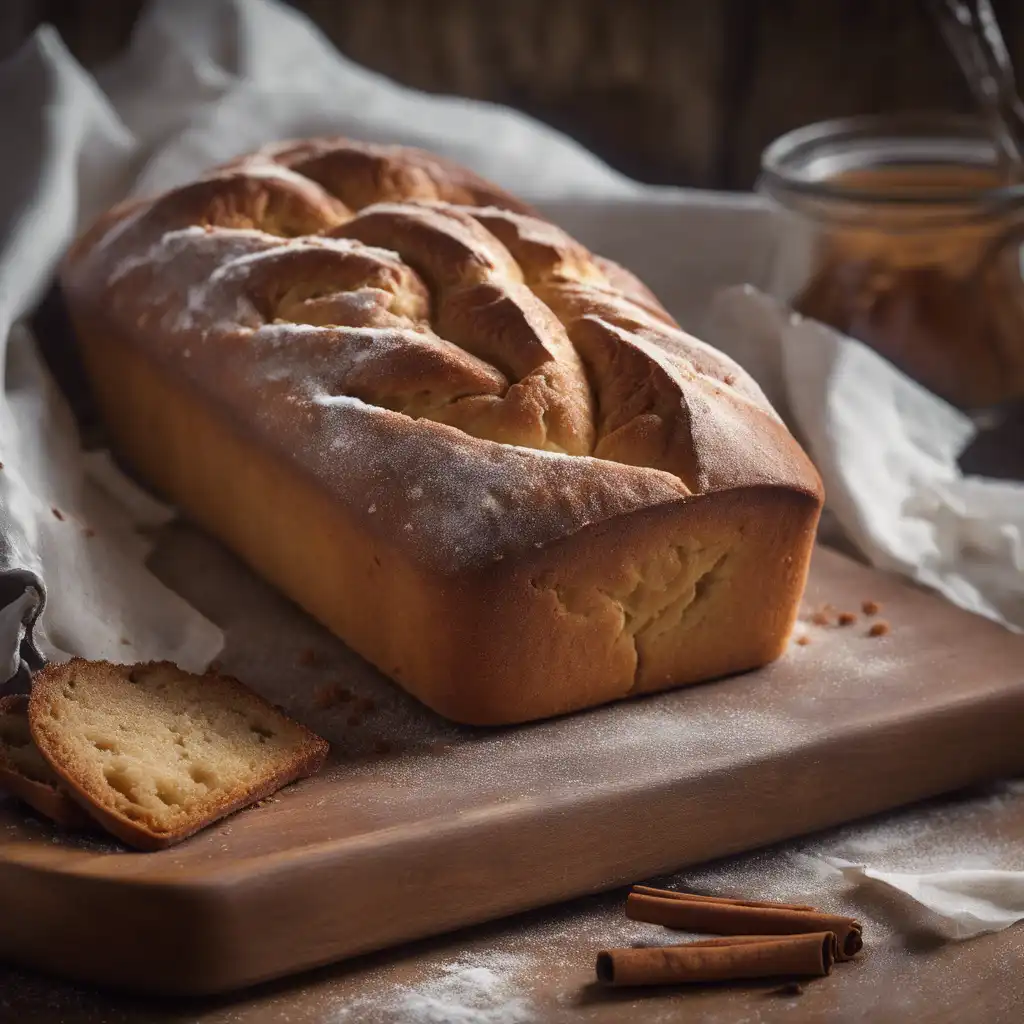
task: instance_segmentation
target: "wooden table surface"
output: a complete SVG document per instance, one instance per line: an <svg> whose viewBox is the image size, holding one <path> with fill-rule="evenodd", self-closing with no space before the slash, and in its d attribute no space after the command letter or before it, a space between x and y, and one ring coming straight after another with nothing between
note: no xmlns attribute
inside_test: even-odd
<svg viewBox="0 0 1024 1024"><path fill-rule="evenodd" d="M938 870L954 866L1024 868L1024 780L946 798L656 881L715 893L795 899L858 915L865 923L866 952L858 961L838 965L831 977L807 983L799 996L780 993L776 982L611 993L593 985L593 957L601 947L679 940L677 935L624 919L622 892L582 900L355 961L225 1000L170 1002L101 994L36 976L0 969L0 1022L50 1024L379 1024L531 1024L600 1024L686 1020L689 1024L913 1021L917 1024L1024 1021L1024 925L967 941L950 941L940 921L899 894L851 888L820 858L831 855L897 870Z"/></svg>

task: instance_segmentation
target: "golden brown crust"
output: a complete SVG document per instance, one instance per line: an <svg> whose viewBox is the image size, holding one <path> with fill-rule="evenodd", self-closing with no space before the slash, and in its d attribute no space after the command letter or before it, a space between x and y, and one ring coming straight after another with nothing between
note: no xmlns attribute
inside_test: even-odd
<svg viewBox="0 0 1024 1024"><path fill-rule="evenodd" d="M258 153L244 156L226 166L243 167L266 160L288 168L318 183L355 210L376 202L395 200L439 201L478 206L494 206L527 214L535 213L528 205L465 168L440 156L412 147L366 143L337 137L287 141L269 146Z"/></svg>
<svg viewBox="0 0 1024 1024"><path fill-rule="evenodd" d="M309 730L286 717L237 680L213 672L197 678L166 662L134 665L118 665L75 658L66 663L50 665L34 677L28 710L31 733L38 747L71 796L89 816L111 834L137 850L152 851L172 846L220 819L320 770L326 758L329 745ZM218 749L238 739L235 733L267 731L267 748L254 745L249 763L240 766L223 757L236 772L232 782L216 780ZM161 687L179 691L174 721L180 730L165 757L153 734L164 726L157 713L170 698ZM196 791L183 795L175 778L186 764ZM256 725L235 724L239 716L252 716ZM194 722L182 711L192 697ZM198 739L187 736L188 729L211 734ZM144 749L149 758L143 763L131 750ZM233 716L225 725L214 720L216 715ZM201 741L205 745L203 757L195 755ZM238 761L238 750L230 749L230 758ZM85 704L89 714L76 713Z"/></svg>
<svg viewBox="0 0 1024 1024"><path fill-rule="evenodd" d="M543 682L519 655L516 679L497 663L510 654L502 638L536 630L537 643L558 651L584 634L630 635L624 612L555 614L539 592L514 590L517 568L539 558L569 577L584 549L598 574L620 559L649 574L662 555L676 566L681 602L720 537L731 537L727 564L743 564L754 579L737 580L698 635L661 641L661 686L703 678L693 665L730 672L729 660L709 653L746 587L764 606L745 627L733 669L780 652L803 579L762 579L777 555L805 567L822 496L818 475L751 379L730 359L684 333L639 281L479 181L423 154L328 139L276 146L111 220L72 251L62 277L93 381L120 450L150 480L363 654L431 705L463 720L518 721L609 699L648 685L635 663L630 683L599 662L574 668L563 682ZM736 528L762 512L770 526L761 549ZM607 557L587 546L589 535L605 537ZM544 663L556 677L576 655ZM472 662L476 678L452 682ZM359 608L348 599L348 586L364 595Z"/></svg>

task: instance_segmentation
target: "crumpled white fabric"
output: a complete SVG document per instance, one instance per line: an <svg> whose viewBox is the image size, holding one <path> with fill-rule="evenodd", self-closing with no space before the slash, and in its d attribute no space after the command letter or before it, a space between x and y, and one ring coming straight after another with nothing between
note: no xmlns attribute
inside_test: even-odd
<svg viewBox="0 0 1024 1024"><path fill-rule="evenodd" d="M222 645L221 631L152 576L143 565L151 544L135 531L148 520L129 514L90 478L70 413L47 372L21 319L30 311L48 286L58 259L78 225L117 198L129 183L135 144L90 78L72 61L54 34L45 30L0 70L0 127L8 143L0 173L0 343L0 575L19 578L28 574L46 583L47 599L43 619L34 626L34 651L57 661L75 654L120 661L170 658L189 668L202 669ZM38 590L30 585L0 612L0 684L16 673L26 652L26 623L38 605Z"/></svg>
<svg viewBox="0 0 1024 1024"><path fill-rule="evenodd" d="M16 457L5 465L4 498L23 526L31 562L37 564L48 588L46 615L35 629L35 641L46 659L58 660L87 651L90 657L125 662L170 659L189 669L201 670L222 646L222 632L151 575L144 564L153 544L139 529L168 522L172 512L140 491L115 469L106 453L81 454L70 412L44 368L26 331L15 326L10 338L6 408L12 433L4 434Z"/></svg>
<svg viewBox="0 0 1024 1024"><path fill-rule="evenodd" d="M873 566L905 575L936 590L962 607L1016 629L1024 629L1024 485L963 475L956 460L976 430L967 417L911 380L868 347L814 321L796 316L783 304L749 285L727 288L716 295L702 329L702 337L735 357L755 375L772 401L807 448L823 477L830 516Z"/></svg>
<svg viewBox="0 0 1024 1024"><path fill-rule="evenodd" d="M152 3L136 31L129 54L97 76L124 124L151 157L134 186L139 193L159 190L190 180L199 170L275 139L322 134L345 134L368 141L425 146L467 164L510 190L530 196L635 195L642 187L614 171L570 139L513 110L454 97L436 97L405 88L344 58L306 18L266 0L162 0Z"/></svg>
<svg viewBox="0 0 1024 1024"><path fill-rule="evenodd" d="M1024 919L1024 872L1001 870L952 870L928 873L912 873L885 871L835 858L826 858L827 862L840 871L846 880L858 886L885 887L904 893L938 917L952 938L961 940L1004 929Z"/></svg>

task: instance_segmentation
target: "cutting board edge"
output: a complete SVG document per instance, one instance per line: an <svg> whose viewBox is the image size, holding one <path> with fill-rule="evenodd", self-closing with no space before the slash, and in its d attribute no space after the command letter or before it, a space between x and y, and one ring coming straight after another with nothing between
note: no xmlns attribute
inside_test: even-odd
<svg viewBox="0 0 1024 1024"><path fill-rule="evenodd" d="M219 884L124 884L133 898L117 902L117 914L108 904L117 879L92 878L94 889L85 902L107 926L122 920L121 933L130 936L138 921L160 917L162 939L177 955L140 961L132 939L120 953L107 952L92 963L83 964L80 951L106 945L102 934L79 929L64 958L41 946L30 955L12 941L39 911L22 900L22 922L8 916L9 927L0 927L0 953L22 965L52 971L83 981L155 995L218 995L367 953L507 916L816 831L1024 769L1024 746L1005 742L975 745L975 760L927 758L928 746L955 744L979 728L998 731L1024 714L1024 686L1017 686L975 704L845 737L837 752L851 766L864 761L879 779L892 781L897 764L909 770L904 786L861 785L862 801L852 810L830 812L840 774L821 770L823 759L837 759L836 740L793 749L784 760L764 759L746 767L744 801L762 811L801 793L779 793L774 782L812 776L819 780L813 806L745 840L727 830L684 852L666 834L641 851L629 851L638 831L628 824L656 812L666 822L699 810L712 820L737 783L735 767L724 767L706 778L695 795L692 778L663 784L658 791L627 790L582 802L569 825L563 807L548 807L522 822L516 815L499 818L481 854L479 826L451 829L437 840L431 856L441 875L451 876L455 865L476 883L461 890L469 899L465 909L431 906L433 925L417 924L379 900L380 893L403 896L393 877L397 867L409 863L408 839L381 850L362 843L349 864L321 855L312 863ZM616 854L578 882L533 889L530 898L522 898L523 887L553 854L551 834L559 834L560 855L572 856L574 838L596 828L604 848ZM474 865L500 863L508 838L524 828L533 834L525 845L534 861L524 876L522 863L513 866L512 898L488 903L481 898L487 879L473 878ZM339 919L362 920L358 908L322 899L348 873L363 880L349 883L348 893L376 893L361 910L378 915L378 929L338 935ZM309 915L303 928L274 955L260 942L268 920L285 921L291 915ZM20 864L22 894L45 885L54 896L52 872ZM435 878L427 889L429 896L460 890L449 876L447 887ZM309 905L295 895L302 874ZM0 892L12 865L0 862ZM65 875L58 890L84 879ZM139 904L148 889L158 906ZM184 963L179 955L184 945L190 951ZM55 927L62 911L52 906ZM292 886L282 893L281 876ZM538 861L535 850L549 851Z"/></svg>

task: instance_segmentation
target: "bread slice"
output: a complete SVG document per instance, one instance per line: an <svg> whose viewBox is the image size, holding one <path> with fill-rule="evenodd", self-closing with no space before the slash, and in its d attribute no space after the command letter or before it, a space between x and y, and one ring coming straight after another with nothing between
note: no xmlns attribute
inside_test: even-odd
<svg viewBox="0 0 1024 1024"><path fill-rule="evenodd" d="M288 717L235 679L216 674L192 675L167 662L127 666L76 659L64 664L49 666L35 677L29 704L29 722L35 743L79 804L111 834L137 849L154 850L171 846L221 818L319 770L328 752L328 743Z"/></svg>
<svg viewBox="0 0 1024 1024"><path fill-rule="evenodd" d="M28 718L28 697L24 695L11 695L0 698L0 790L16 797L59 825L68 828L82 828L92 823L90 817L69 796L60 779L39 751L32 738Z"/></svg>

